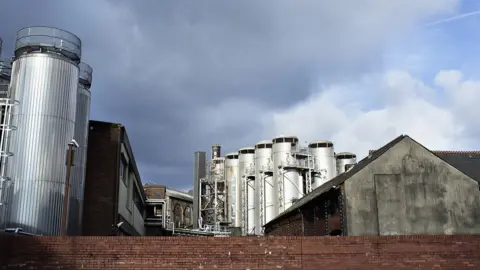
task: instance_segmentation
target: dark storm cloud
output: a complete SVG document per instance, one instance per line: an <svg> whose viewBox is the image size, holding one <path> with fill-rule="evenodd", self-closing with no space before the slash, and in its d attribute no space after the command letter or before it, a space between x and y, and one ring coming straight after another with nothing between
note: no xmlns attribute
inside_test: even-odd
<svg viewBox="0 0 480 270"><path fill-rule="evenodd" d="M163 183L177 187L185 187L191 183L193 152L207 148L213 143L223 143L228 151L262 140L262 124L259 114L269 110L283 108L307 97L312 82L320 77L326 82L345 75L354 76L378 63L380 57L371 57L372 52L378 53L386 27L369 18L376 10L370 5L350 5L345 0L338 4L322 1L222 1L144 0L140 1L78 0L4 0L0 5L0 34L11 52L16 29L32 25L50 25L68 30L78 35L83 41L83 60L94 68L94 83L92 89L92 119L122 123L126 126L140 169L143 181ZM216 119L216 109L221 108L224 118ZM346 14L344 9L347 5L353 12ZM396 14L402 16L401 8Z"/></svg>

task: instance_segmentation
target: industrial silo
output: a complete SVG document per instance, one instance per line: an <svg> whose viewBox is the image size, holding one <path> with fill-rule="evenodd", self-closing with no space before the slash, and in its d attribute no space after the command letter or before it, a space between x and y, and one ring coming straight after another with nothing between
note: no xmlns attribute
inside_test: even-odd
<svg viewBox="0 0 480 270"><path fill-rule="evenodd" d="M241 179L242 183L242 210L243 214L242 219L243 234L255 234L255 167L255 147L246 147L239 150L239 175Z"/></svg>
<svg viewBox="0 0 480 270"><path fill-rule="evenodd" d="M78 65L81 59L81 42L79 38L69 32L59 29L47 27L28 27L20 30L17 34L15 49L15 56L12 69L11 88L13 99L18 100L19 104L12 109L12 125L16 126L16 130L11 132L10 151L13 155L7 162L7 176L11 178L13 182L12 194L9 207L8 227L18 227L29 233L47 235L57 235L61 234L61 228L66 170L66 151L74 136L79 70Z"/></svg>
<svg viewBox="0 0 480 270"><path fill-rule="evenodd" d="M274 165L274 186L276 191L277 201L275 205L275 216L281 213L292 205L296 200L302 196L303 192L303 183L301 183L300 172L297 167L295 158L293 157L292 153L296 151L298 144L298 138L294 136L279 136L273 139L273 144L272 149Z"/></svg>
<svg viewBox="0 0 480 270"><path fill-rule="evenodd" d="M11 65L9 60L0 60L0 98L4 98L7 97L7 94L10 81L11 77Z"/></svg>
<svg viewBox="0 0 480 270"><path fill-rule="evenodd" d="M336 160L335 161L334 147L333 143L329 141L315 141L308 144L309 151L313 158L313 162L314 170L312 180L312 190L320 186L333 178L337 175Z"/></svg>
<svg viewBox="0 0 480 270"><path fill-rule="evenodd" d="M226 173L227 189L228 215L233 227L240 228L241 226L241 203L239 208L238 205L241 199L241 183L240 179L238 175L239 169L239 157L238 152L230 153L225 156L225 163Z"/></svg>
<svg viewBox="0 0 480 270"><path fill-rule="evenodd" d="M336 155L337 169L337 173L340 174L345 172L346 170L346 165L351 165L356 164L356 155L352 153L348 152L344 152L340 153L337 153Z"/></svg>
<svg viewBox="0 0 480 270"><path fill-rule="evenodd" d="M273 183L272 179L273 173L272 144L271 140L259 141L255 146L255 187L256 225L255 224L256 234L262 234L262 226L275 217L274 214L273 209L276 197L275 191L273 188Z"/></svg>
<svg viewBox="0 0 480 270"><path fill-rule="evenodd" d="M81 231L81 225L83 209L83 201L86 167L86 160L88 140L88 136L90 113L90 109L91 95L90 90L92 83L92 77L93 69L88 65L84 63L79 63L79 74L76 109L75 126L74 138L77 142L79 146L75 151L74 166L72 167L71 192L70 200L68 229L69 235L80 235Z"/></svg>

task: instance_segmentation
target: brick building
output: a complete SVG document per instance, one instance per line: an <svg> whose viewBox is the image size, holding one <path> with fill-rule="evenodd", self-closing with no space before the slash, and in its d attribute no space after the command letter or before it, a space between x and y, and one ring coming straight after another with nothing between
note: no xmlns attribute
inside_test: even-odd
<svg viewBox="0 0 480 270"><path fill-rule="evenodd" d="M191 229L193 226L193 220L192 216L193 212L193 196L190 194L171 189L163 185L149 184L145 184L144 188L147 199L146 202L146 215L145 219L146 235L165 235L165 229L171 230L173 226L176 228L186 228Z"/></svg>
<svg viewBox="0 0 480 270"><path fill-rule="evenodd" d="M144 221L145 195L140 177L135 161L134 155L124 126L120 124L96 121L90 121L89 137L87 157L87 166L85 184L83 220L83 235L92 236L113 235L145 235Z"/></svg>
<svg viewBox="0 0 480 270"><path fill-rule="evenodd" d="M302 198L291 207L264 226L266 235L303 235L307 236L324 235L346 235L353 236L376 235L460 234L480 234L480 198L479 181L480 156L479 152L447 152L443 151L433 152L407 136L402 135L376 151L371 151L370 155L344 173L339 175Z"/></svg>

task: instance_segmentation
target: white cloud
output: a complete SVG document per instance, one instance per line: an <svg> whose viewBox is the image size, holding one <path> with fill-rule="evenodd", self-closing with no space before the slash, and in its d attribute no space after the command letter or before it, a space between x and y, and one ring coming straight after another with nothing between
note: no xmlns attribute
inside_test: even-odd
<svg viewBox="0 0 480 270"><path fill-rule="evenodd" d="M463 80L461 71L440 71L430 85L415 78L405 71L386 71L383 77L379 77L375 88L370 88L375 84L361 82L346 85L338 84L320 88L305 101L296 104L290 108L273 113L274 133L295 133L304 140L327 139L333 140L338 151L351 151L363 156L367 154L368 150L377 148L400 134L407 134L432 149L454 149L472 147L473 136L478 135L480 121L476 119L476 107L480 99L480 81ZM370 97L383 96L377 108L370 108L362 106ZM440 95L444 92L448 93L444 97L446 106L441 105L432 98L435 94ZM352 95L359 97L361 92L363 97L345 102L343 98Z"/></svg>

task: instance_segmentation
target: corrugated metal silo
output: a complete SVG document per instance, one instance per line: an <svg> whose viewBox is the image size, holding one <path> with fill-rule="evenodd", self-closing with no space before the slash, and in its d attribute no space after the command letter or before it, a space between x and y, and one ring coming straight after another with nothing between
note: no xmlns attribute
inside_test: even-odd
<svg viewBox="0 0 480 270"><path fill-rule="evenodd" d="M227 193L228 215L233 227L241 228L241 204L239 209L237 206L241 199L241 193L236 191L241 191L241 182L238 174L239 172L239 165L238 152L230 153L225 156L225 167L226 169L225 176L227 183Z"/></svg>
<svg viewBox="0 0 480 270"><path fill-rule="evenodd" d="M346 166L347 164L350 165L356 164L356 155L353 153L347 152L343 152L341 153L337 153L336 155L337 169L337 173L340 174L345 172L346 170Z"/></svg>
<svg viewBox="0 0 480 270"><path fill-rule="evenodd" d="M316 141L309 143L309 150L312 155L314 159L314 174L312 178L312 190L320 186L333 178L337 175L337 171L334 150L334 144L329 141Z"/></svg>
<svg viewBox="0 0 480 270"><path fill-rule="evenodd" d="M11 66L10 61L6 60L0 60L0 98L4 98L7 97L8 89L11 77Z"/></svg>
<svg viewBox="0 0 480 270"><path fill-rule="evenodd" d="M75 126L74 138L77 142L79 146L75 151L74 164L72 171L70 204L69 207L69 212L68 231L69 235L80 235L81 231L81 225L83 209L83 201L86 167L86 160L88 140L88 134L90 114L91 93L90 90L92 83L92 79L93 69L88 65L84 63L79 63L79 77L77 95Z"/></svg>
<svg viewBox="0 0 480 270"><path fill-rule="evenodd" d="M272 141L270 140L259 141L255 146L255 202L256 222L255 226L257 235L262 234L262 226L274 218L273 211L273 207L275 202L276 196L273 186L272 178L273 172L272 145Z"/></svg>
<svg viewBox="0 0 480 270"><path fill-rule="evenodd" d="M283 136L278 136L273 139L272 154L273 152L274 170L273 174L274 180L274 185L277 197L277 202L275 205L276 216L281 213L292 205L296 199L302 197L303 183L300 183L300 172L295 167L296 160L292 155L297 146L299 141L296 136Z"/></svg>
<svg viewBox="0 0 480 270"><path fill-rule="evenodd" d="M13 99L18 100L19 104L12 109L12 125L16 126L16 130L11 132L10 151L13 155L7 162L7 175L13 180L13 186L9 192L9 200L8 227L21 227L26 232L45 235L59 235L61 231L61 219L63 211L63 203L66 168L66 152L68 145L74 137L76 104L77 98L79 71L78 65L81 59L81 42L78 37L64 30L48 27L31 27L22 29L18 32L15 47L15 57L12 70L11 87Z"/></svg>
<svg viewBox="0 0 480 270"><path fill-rule="evenodd" d="M246 147L239 150L239 175L242 180L242 188L241 192L242 204L242 220L243 234L255 234L255 189L255 171L254 173L255 167L255 157L254 159L255 147Z"/></svg>

